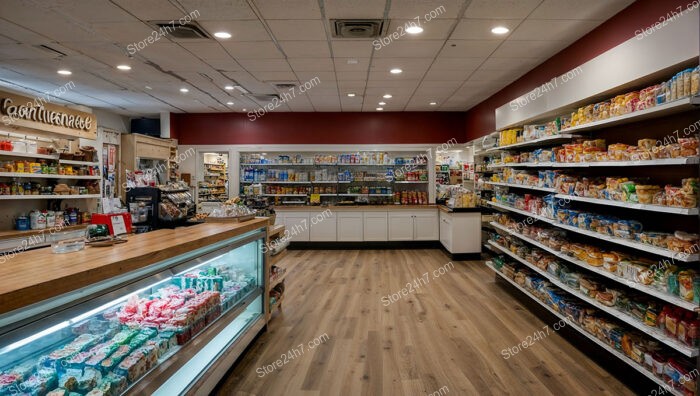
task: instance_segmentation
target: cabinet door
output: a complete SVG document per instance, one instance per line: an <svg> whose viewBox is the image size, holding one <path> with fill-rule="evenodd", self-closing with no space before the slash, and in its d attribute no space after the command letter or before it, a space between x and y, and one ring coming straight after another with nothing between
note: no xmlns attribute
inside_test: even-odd
<svg viewBox="0 0 700 396"><path fill-rule="evenodd" d="M388 241L388 233L387 212L364 212L363 227L364 241Z"/></svg>
<svg viewBox="0 0 700 396"><path fill-rule="evenodd" d="M452 252L452 222L449 215L441 211L439 214L440 222L439 229L439 234L440 240L442 244L448 251Z"/></svg>
<svg viewBox="0 0 700 396"><path fill-rule="evenodd" d="M432 240L436 241L439 240L439 223L437 210L433 211L422 211L414 212L413 217L413 232L414 240Z"/></svg>
<svg viewBox="0 0 700 396"><path fill-rule="evenodd" d="M337 214L337 241L363 241L363 219L362 212L353 213L349 212L341 212Z"/></svg>
<svg viewBox="0 0 700 396"><path fill-rule="evenodd" d="M390 241L404 241L413 240L413 216L410 211L403 211L396 213L389 212L388 217L388 236Z"/></svg>
<svg viewBox="0 0 700 396"><path fill-rule="evenodd" d="M336 241L337 239L336 231L337 225L337 220L334 214L323 212L309 212L310 234L310 241Z"/></svg>
<svg viewBox="0 0 700 396"><path fill-rule="evenodd" d="M286 212L284 218L285 230L284 235L289 237L290 242L300 241L309 241L310 237L309 228L309 216L308 212Z"/></svg>

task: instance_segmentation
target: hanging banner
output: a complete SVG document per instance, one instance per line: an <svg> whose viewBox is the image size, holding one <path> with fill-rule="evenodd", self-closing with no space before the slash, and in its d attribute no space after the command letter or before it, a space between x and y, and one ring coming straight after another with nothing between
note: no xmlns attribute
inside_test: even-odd
<svg viewBox="0 0 700 396"><path fill-rule="evenodd" d="M0 126L22 128L27 128L35 130L50 132L71 137L76 137L95 140L97 136L97 125L95 116L92 114L49 103L44 97L30 98L6 92L0 91Z"/></svg>

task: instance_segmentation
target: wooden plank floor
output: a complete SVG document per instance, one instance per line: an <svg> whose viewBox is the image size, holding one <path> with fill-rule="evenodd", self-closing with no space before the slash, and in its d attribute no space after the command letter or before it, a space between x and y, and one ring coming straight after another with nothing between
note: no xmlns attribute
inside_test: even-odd
<svg viewBox="0 0 700 396"><path fill-rule="evenodd" d="M635 394L550 328L550 335L506 360L500 352L522 342L546 324L495 283L493 272L479 262L455 262L452 269L445 267L444 275L434 278L433 272L450 261L441 250L313 250L309 251L291 251L278 264L289 268L283 313L275 313L268 332L263 334L217 388L218 395L423 395L448 390L451 395L628 395ZM419 283L412 293L388 305L381 298L397 292L427 272L429 283ZM266 374L262 368L273 363L303 342L304 350L287 358L287 363ZM312 350L307 343L326 333L329 339Z"/></svg>

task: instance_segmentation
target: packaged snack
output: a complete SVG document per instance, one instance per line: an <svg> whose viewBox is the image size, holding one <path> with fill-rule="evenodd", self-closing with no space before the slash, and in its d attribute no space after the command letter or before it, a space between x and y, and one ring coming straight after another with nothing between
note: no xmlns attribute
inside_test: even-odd
<svg viewBox="0 0 700 396"><path fill-rule="evenodd" d="M104 377L98 386L98 389L102 391L106 395L114 396L123 394L126 389L128 384L126 378L122 376L112 373L110 373Z"/></svg>
<svg viewBox="0 0 700 396"><path fill-rule="evenodd" d="M603 304L604 305L609 306L611 307L615 305L615 300L619 292L615 291L611 289L607 289L604 291L598 291L597 295L596 296L596 300Z"/></svg>
<svg viewBox="0 0 700 396"><path fill-rule="evenodd" d="M599 290L601 290L601 285L593 279L585 277L580 278L579 288L582 293L588 297L595 298Z"/></svg>
<svg viewBox="0 0 700 396"><path fill-rule="evenodd" d="M635 190L637 195L637 199L640 204L652 204L656 195L661 191L661 187L653 185L636 185Z"/></svg>

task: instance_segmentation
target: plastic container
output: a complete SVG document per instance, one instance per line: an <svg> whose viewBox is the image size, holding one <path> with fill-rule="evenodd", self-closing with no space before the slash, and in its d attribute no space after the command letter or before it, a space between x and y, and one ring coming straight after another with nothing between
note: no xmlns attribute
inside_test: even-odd
<svg viewBox="0 0 700 396"><path fill-rule="evenodd" d="M15 220L15 226L16 230L23 231L29 230L30 228L30 222L29 218L25 215L20 215L22 216L18 216Z"/></svg>
<svg viewBox="0 0 700 396"><path fill-rule="evenodd" d="M58 241L52 244L52 249L53 253L61 254L79 251L85 248L85 242L82 238L80 239L74 239Z"/></svg>

